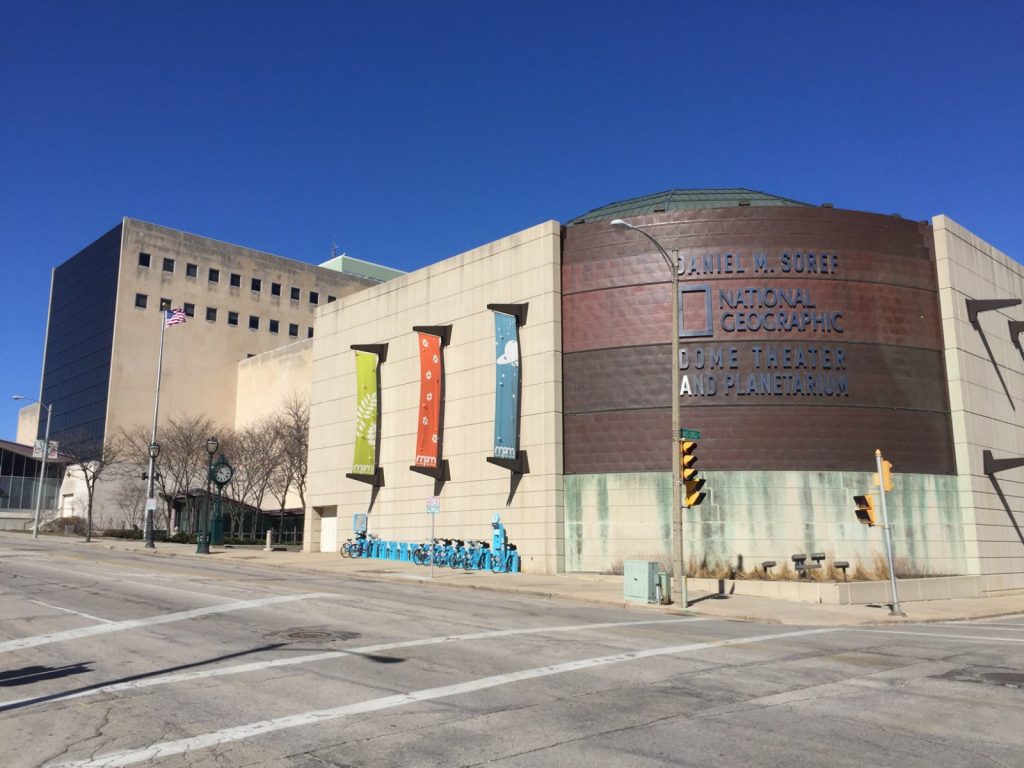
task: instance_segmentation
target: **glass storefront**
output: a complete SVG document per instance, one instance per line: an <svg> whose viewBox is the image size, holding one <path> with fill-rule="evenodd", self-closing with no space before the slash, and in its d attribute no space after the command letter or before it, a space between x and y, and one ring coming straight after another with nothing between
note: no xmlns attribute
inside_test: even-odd
<svg viewBox="0 0 1024 768"><path fill-rule="evenodd" d="M0 509L33 510L36 505L36 493L38 485L41 460L32 457L32 448L0 440ZM62 462L47 461L46 478L44 485L44 494L41 505L43 509L55 509L60 485L65 468Z"/></svg>

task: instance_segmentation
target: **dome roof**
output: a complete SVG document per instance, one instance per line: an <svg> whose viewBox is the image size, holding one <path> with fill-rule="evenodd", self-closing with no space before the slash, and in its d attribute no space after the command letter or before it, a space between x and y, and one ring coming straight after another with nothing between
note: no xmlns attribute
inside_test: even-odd
<svg viewBox="0 0 1024 768"><path fill-rule="evenodd" d="M686 211L743 206L748 205L752 207L805 206L810 204L757 191L740 188L720 189L674 189L608 204L590 211L569 221L570 225L632 217L649 214L676 211Z"/></svg>

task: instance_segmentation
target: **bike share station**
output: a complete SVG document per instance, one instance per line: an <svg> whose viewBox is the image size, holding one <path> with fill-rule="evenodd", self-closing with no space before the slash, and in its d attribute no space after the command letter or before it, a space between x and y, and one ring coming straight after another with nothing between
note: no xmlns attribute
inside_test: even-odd
<svg viewBox="0 0 1024 768"><path fill-rule="evenodd" d="M427 502L427 512L431 517L431 536L428 542L405 542L384 540L367 531L368 515L363 513L353 515L353 537L342 545L340 552L343 557L360 557L413 563L419 565L444 566L469 570L489 570L495 573L518 573L520 569L520 558L515 545L508 542L507 532L497 513L492 516L492 538L489 544L483 541L439 538L433 537L434 521L440 510L440 498L432 495Z"/></svg>

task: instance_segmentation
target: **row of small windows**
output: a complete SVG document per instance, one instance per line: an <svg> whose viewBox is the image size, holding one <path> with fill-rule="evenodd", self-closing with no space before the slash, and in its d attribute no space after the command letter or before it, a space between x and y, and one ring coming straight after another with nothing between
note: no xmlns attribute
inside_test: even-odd
<svg viewBox="0 0 1024 768"><path fill-rule="evenodd" d="M136 308L145 309L148 305L148 295L136 292L135 303ZM205 319L209 322L216 322L218 318L218 308L212 307L206 307ZM239 326L239 313L235 311L227 311L227 325L232 326ZM258 315L249 315L248 326L251 330L259 330L261 319ZM271 334L278 334L280 330L280 321L275 319L268 319L268 329ZM186 302L182 305L185 315L191 318L195 316L195 304ZM295 323L288 323L288 335L295 338L299 337L299 325ZM169 307L173 304L170 299L160 298L160 307ZM307 338L313 338L313 327L307 327Z"/></svg>
<svg viewBox="0 0 1024 768"><path fill-rule="evenodd" d="M150 253L139 252L138 266L149 268L152 262L152 257ZM173 273L175 269L175 259L164 257L162 261L162 272ZM238 273L228 273L230 287L240 288L242 284L242 276ZM216 268L208 268L208 283L220 283L220 270ZM257 293L262 291L263 279L253 277L250 283L250 291ZM198 278L198 264L186 263L186 276L192 278ZM282 296L282 284L275 282L270 283L270 292L272 296ZM297 287L290 287L290 300L297 301L301 300L301 289ZM309 291L309 303L315 305L320 304L319 291ZM336 297L332 295L327 295L327 304L336 301Z"/></svg>

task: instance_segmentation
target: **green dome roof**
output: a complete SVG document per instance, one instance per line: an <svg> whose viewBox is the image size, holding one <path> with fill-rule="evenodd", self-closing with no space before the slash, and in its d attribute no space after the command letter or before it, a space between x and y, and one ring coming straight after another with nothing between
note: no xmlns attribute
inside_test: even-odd
<svg viewBox="0 0 1024 768"><path fill-rule="evenodd" d="M807 206L806 203L761 192L740 188L722 189L675 189L608 204L590 211L569 221L570 225L638 216L656 213L736 207L743 205L754 207Z"/></svg>

